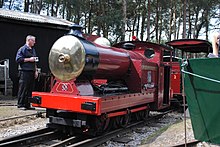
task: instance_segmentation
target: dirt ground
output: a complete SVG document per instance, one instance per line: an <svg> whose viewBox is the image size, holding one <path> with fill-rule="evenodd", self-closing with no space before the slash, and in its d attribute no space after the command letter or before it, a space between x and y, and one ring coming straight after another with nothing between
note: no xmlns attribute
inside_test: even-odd
<svg viewBox="0 0 220 147"><path fill-rule="evenodd" d="M193 130L190 118L186 118L186 120L184 120L178 123L172 125L165 131L155 138L153 138L150 142L152 143L146 143L146 140L143 140L142 144L144 144L139 147L170 147L178 145L187 143L195 140L193 132ZM197 144L196 147L220 147L220 145L215 145L205 142L201 142ZM185 138L186 135L186 140ZM149 142L148 140L147 142Z"/></svg>
<svg viewBox="0 0 220 147"><path fill-rule="evenodd" d="M179 144L185 143L185 134L186 136L186 141L188 142L194 140L193 130L192 129L191 121L188 117L185 124L185 120L178 123L174 124L170 126L163 132L155 137L153 137L149 142L149 139L143 140L142 143L141 147L156 147L173 146ZM30 116L27 120L25 119L15 119L11 121L1 121L2 120L6 118L24 115L33 114L34 114L40 111L46 111L42 109L30 110L26 111L18 109L16 106L17 100L12 98L13 99L6 99L8 100L3 99L0 97L0 131L2 134L5 130L10 129L15 125L19 125L19 124L32 122L32 120L36 119L36 116ZM203 147L220 147L220 146L215 145L211 145L203 142L204 143L200 143L196 146ZM46 123L43 119L42 124ZM185 132L185 125L186 127L186 135ZM5 105L5 104L9 104L10 106Z"/></svg>
<svg viewBox="0 0 220 147"><path fill-rule="evenodd" d="M185 124L184 121L180 122L170 126L167 130L154 139L153 138L152 143L146 144L145 143L144 145L145 141L143 141L144 146L143 144L141 147L156 147L169 146L173 146L179 144L181 144L185 142ZM187 119L186 122L186 137L187 142L194 140L194 136L193 133L190 119Z"/></svg>

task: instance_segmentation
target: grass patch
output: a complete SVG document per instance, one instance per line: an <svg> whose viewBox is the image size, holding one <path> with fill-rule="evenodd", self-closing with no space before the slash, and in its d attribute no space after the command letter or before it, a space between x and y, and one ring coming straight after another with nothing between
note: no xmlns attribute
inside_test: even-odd
<svg viewBox="0 0 220 147"><path fill-rule="evenodd" d="M155 139L168 129L169 127L175 124L181 123L182 121L183 120L179 120L177 121L173 124L168 125L168 126L163 127L156 131L154 132L156 133L154 133L143 140L141 141L141 145L145 144L149 144L155 141Z"/></svg>

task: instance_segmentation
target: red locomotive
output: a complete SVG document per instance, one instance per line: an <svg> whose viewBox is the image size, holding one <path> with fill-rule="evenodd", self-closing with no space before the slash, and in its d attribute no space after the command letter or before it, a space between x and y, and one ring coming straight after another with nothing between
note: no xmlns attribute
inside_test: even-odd
<svg viewBox="0 0 220 147"><path fill-rule="evenodd" d="M96 134L104 131L109 128L114 127L126 126L130 121L144 119L148 116L150 110L161 110L170 107L170 102L173 97L170 82L171 63L162 61L164 52L168 53L171 56L172 49L154 43L139 41L135 41L123 42L116 44L112 47L104 40L100 39L102 44L100 45L100 41L96 41L97 37L77 35L71 32L70 33L58 39L51 48L49 56L49 64L51 71L55 77L55 83L50 93L44 92L33 92L33 97L30 99L34 107L39 107L46 108L49 119L48 127L61 129L70 132L77 131Z"/></svg>

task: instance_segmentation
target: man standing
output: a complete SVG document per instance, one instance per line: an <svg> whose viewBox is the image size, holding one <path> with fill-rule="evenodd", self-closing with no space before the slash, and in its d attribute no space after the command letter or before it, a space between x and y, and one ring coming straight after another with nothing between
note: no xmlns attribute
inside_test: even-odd
<svg viewBox="0 0 220 147"><path fill-rule="evenodd" d="M38 74L37 70L36 69L36 62L38 62L38 57L36 57L36 52L34 48L33 47L35 43L35 37L31 35L28 35L26 38L26 44L20 48L17 52L16 57L16 62L20 65L18 66L19 74L19 83L18 98L18 102L17 107L19 108L32 109L34 109L30 107L30 103L28 102L28 98L31 97L32 97L32 92L34 84L34 79L37 78Z"/></svg>

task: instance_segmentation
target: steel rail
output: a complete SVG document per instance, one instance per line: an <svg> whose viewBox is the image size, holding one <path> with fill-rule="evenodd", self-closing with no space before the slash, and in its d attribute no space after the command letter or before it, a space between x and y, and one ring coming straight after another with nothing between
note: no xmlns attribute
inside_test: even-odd
<svg viewBox="0 0 220 147"><path fill-rule="evenodd" d="M4 104L0 104L1 108L3 106L17 106L17 104L5 103Z"/></svg>
<svg viewBox="0 0 220 147"><path fill-rule="evenodd" d="M15 119L22 118L29 116L31 116L35 115L39 117L42 116L43 113L47 113L43 111L38 111L38 112L30 114L20 116L12 117L1 119L0 118L0 122L5 121L11 120Z"/></svg>
<svg viewBox="0 0 220 147"><path fill-rule="evenodd" d="M47 128L42 128L44 129L40 129L38 130L33 132L29 132L24 134L21 134L16 136L10 137L0 140L0 146L2 146L6 145L6 143L15 141L16 140L20 140L24 138L27 138L31 136L34 136L46 133L53 131L53 129Z"/></svg>
<svg viewBox="0 0 220 147"><path fill-rule="evenodd" d="M42 134L32 136L24 138L11 141L0 144L0 147L11 147L24 146L31 145L35 143L41 142L48 141L48 139L52 140L60 137L60 133L52 131L51 132L47 132Z"/></svg>

